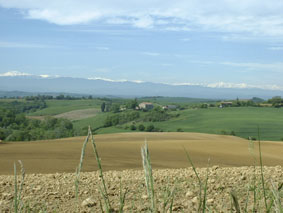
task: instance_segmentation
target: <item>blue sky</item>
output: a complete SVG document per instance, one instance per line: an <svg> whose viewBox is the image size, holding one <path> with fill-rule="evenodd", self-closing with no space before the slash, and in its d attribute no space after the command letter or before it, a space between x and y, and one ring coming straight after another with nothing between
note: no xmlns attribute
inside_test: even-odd
<svg viewBox="0 0 283 213"><path fill-rule="evenodd" d="M57 1L53 0L0 0L0 75L14 75L27 74L49 76L60 76L122 80L159 82L173 84L194 84L215 87L257 87L269 89L283 89L283 1L279 0L260 1L252 0L180 0L176 1L166 0L134 0L130 1L112 0L80 0Z"/></svg>

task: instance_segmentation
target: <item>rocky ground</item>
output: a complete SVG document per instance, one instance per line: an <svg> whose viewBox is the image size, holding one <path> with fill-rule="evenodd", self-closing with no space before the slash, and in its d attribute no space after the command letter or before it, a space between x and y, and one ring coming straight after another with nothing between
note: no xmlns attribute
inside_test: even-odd
<svg viewBox="0 0 283 213"><path fill-rule="evenodd" d="M100 201L103 203L100 190L101 183L98 172L85 172L80 175L79 193L78 199L76 199L75 192L75 174L66 173L54 174L34 174L26 175L23 187L22 196L22 203L27 210L28 207L34 212L101 212L100 205ZM248 204L248 212L251 212L253 207L254 191L256 192L256 204L257 212L265 212L260 173L260 168L249 167L221 168L214 166L208 169L204 168L197 170L203 183L205 183L206 175L208 171L207 197L206 201L207 209L213 212L230 212L232 199L230 193L233 189L239 200L240 208L244 209L246 201ZM173 212L197 212L199 201L198 195L199 191L198 181L191 167L186 169L172 169L154 170L155 190L157 201L157 206L161 211L164 201L164 197L166 190L166 186L170 190L175 188L175 196L173 206ZM146 190L143 171L139 170L126 170L124 171L109 171L104 173L109 197L111 201L112 209L119 210L120 188L120 182L123 192L127 187L128 191L125 202L124 212L148 212L150 203ZM0 176L0 212L10 212L14 211L13 207L14 189L14 176ZM269 198L273 193L272 188L277 190L283 182L283 169L280 165L275 167L264 167L264 177L267 190L266 193ZM21 177L19 174L18 179L19 186L21 182ZM281 201L283 197L281 193Z"/></svg>

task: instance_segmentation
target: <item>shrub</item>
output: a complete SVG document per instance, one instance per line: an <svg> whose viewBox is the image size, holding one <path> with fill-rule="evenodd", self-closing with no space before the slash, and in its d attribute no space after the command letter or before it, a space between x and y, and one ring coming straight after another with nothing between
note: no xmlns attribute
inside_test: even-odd
<svg viewBox="0 0 283 213"><path fill-rule="evenodd" d="M133 123L130 127L131 130L136 130L136 127Z"/></svg>
<svg viewBox="0 0 283 213"><path fill-rule="evenodd" d="M154 125L150 124L152 125L147 126L146 129L147 132L153 132L155 128Z"/></svg>
<svg viewBox="0 0 283 213"><path fill-rule="evenodd" d="M145 126L142 124L141 123L138 127L139 132L140 131L144 131L145 130Z"/></svg>
<svg viewBox="0 0 283 213"><path fill-rule="evenodd" d="M223 135L227 135L227 132L224 130L222 130L221 133Z"/></svg>
<svg viewBox="0 0 283 213"><path fill-rule="evenodd" d="M178 132L184 132L182 128L178 128L177 131Z"/></svg>
<svg viewBox="0 0 283 213"><path fill-rule="evenodd" d="M144 121L146 122L148 121L152 122L156 122L165 121L171 118L171 115L170 115L163 110L159 107L156 108L151 111L144 117Z"/></svg>

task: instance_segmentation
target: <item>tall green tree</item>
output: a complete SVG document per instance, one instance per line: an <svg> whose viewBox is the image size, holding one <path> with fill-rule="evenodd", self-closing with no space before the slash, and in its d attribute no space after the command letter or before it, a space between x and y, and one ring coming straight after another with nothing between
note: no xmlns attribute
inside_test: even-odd
<svg viewBox="0 0 283 213"><path fill-rule="evenodd" d="M105 109L106 105L104 101L101 105L101 111L104 112L105 112Z"/></svg>

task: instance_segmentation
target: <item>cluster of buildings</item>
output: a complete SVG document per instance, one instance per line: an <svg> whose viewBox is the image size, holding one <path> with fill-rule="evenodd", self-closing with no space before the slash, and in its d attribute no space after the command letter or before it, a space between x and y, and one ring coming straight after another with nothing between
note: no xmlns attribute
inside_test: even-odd
<svg viewBox="0 0 283 213"><path fill-rule="evenodd" d="M143 102L139 104L137 108L137 109L146 110L150 110L154 108L154 105L152 103L148 102ZM168 111L168 109L172 110L177 109L177 106L175 105L167 105L162 107L163 109L167 109Z"/></svg>

